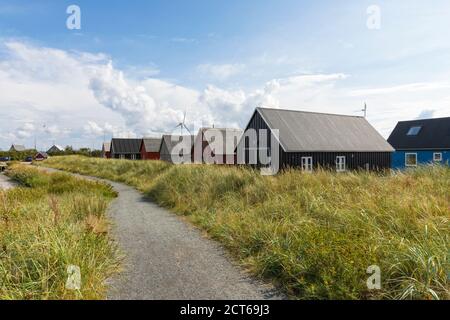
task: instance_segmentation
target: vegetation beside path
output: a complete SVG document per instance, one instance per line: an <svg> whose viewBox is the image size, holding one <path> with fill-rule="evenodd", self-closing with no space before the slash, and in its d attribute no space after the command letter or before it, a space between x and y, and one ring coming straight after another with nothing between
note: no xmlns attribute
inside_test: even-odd
<svg viewBox="0 0 450 320"><path fill-rule="evenodd" d="M115 245L108 236L109 223L105 215L108 204L117 194L107 185L75 178L69 174L59 173L49 174L28 166L20 165L13 165L8 172L9 176L20 183L21 187L5 191L0 191L0 299L102 299L106 297L105 280L118 271L120 266L120 258ZM80 267L81 285L80 290L73 290L77 285L75 276L72 288L66 286L69 266Z"/></svg>
<svg viewBox="0 0 450 320"><path fill-rule="evenodd" d="M293 169L273 177L265 177L247 168L196 165L174 166L161 162L94 159L74 156L48 159L43 165L72 172L104 178L129 184L146 193L159 204L187 217L192 222L208 232L211 237L219 241L246 267L257 276L275 281L292 297L302 299L450 299L448 280L450 237L450 169L446 167L425 167L403 173L388 175L364 172L339 174L323 171L307 174ZM375 265L381 269L381 290L367 290L367 268Z"/></svg>

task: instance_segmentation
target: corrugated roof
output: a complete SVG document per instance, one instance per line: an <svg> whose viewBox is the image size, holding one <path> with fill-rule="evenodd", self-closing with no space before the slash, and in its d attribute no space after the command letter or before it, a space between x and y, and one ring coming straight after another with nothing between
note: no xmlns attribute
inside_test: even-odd
<svg viewBox="0 0 450 320"><path fill-rule="evenodd" d="M184 147L182 148L190 151L193 145L195 136L191 136L171 135L164 135L162 139L163 139L163 143L166 144L167 148L171 153L173 149L173 148L180 143L181 143L180 147Z"/></svg>
<svg viewBox="0 0 450 320"><path fill-rule="evenodd" d="M58 145L53 145L52 147L47 150L47 153L57 152L61 152L65 150L64 148Z"/></svg>
<svg viewBox="0 0 450 320"><path fill-rule="evenodd" d="M393 152L394 150L389 144L370 124L365 118L361 117L288 110L263 108L257 108L257 110L266 122L270 129L278 129L280 136L280 143L286 152Z"/></svg>
<svg viewBox="0 0 450 320"><path fill-rule="evenodd" d="M145 147L145 151L148 152L159 152L162 140L162 138L144 138L143 141Z"/></svg>
<svg viewBox="0 0 450 320"><path fill-rule="evenodd" d="M450 149L450 117L444 118L417 120L399 122L388 139L389 143L397 150L408 149ZM409 131L415 127L421 127L417 135L408 135Z"/></svg>
<svg viewBox="0 0 450 320"><path fill-rule="evenodd" d="M140 146L142 139L129 139L113 138L111 142L111 152L113 152L116 154L139 154L140 152Z"/></svg>
<svg viewBox="0 0 450 320"><path fill-rule="evenodd" d="M10 149L11 150L20 151L18 152L22 151L26 151L26 150L25 146L21 145L13 144Z"/></svg>

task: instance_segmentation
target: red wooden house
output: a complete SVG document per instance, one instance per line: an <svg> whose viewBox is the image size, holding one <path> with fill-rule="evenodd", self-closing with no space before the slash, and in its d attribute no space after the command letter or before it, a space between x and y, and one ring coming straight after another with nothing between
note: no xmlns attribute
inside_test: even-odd
<svg viewBox="0 0 450 320"><path fill-rule="evenodd" d="M143 138L141 142L140 151L142 160L160 160L160 150L162 139L160 138Z"/></svg>
<svg viewBox="0 0 450 320"><path fill-rule="evenodd" d="M36 161L42 161L48 159L48 154L45 152L39 152L34 156L36 157L34 157Z"/></svg>

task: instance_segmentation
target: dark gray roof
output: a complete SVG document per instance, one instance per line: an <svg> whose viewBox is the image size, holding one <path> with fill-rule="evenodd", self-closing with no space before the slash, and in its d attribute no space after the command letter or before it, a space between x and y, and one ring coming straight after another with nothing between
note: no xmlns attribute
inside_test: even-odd
<svg viewBox="0 0 450 320"><path fill-rule="evenodd" d="M450 149L450 117L442 118L418 120L406 121L399 122L388 139L389 143L397 150L408 149ZM408 133L412 127L420 127L420 130L417 135L408 135Z"/></svg>
<svg viewBox="0 0 450 320"><path fill-rule="evenodd" d="M184 148L191 150L192 147L194 142L195 136L191 136L171 135L164 135L162 139L164 144L166 145L169 152L171 152L174 147L179 144L182 138L183 138L182 142Z"/></svg>
<svg viewBox="0 0 450 320"><path fill-rule="evenodd" d="M47 150L47 153L51 153L62 152L65 150L62 146L57 145L53 145L52 147Z"/></svg>
<svg viewBox="0 0 450 320"><path fill-rule="evenodd" d="M318 113L290 110L261 108L257 108L257 110L265 121L271 130L278 129L280 137L280 143L285 152L393 152L394 150L387 142L370 124L364 117Z"/></svg>
<svg viewBox="0 0 450 320"><path fill-rule="evenodd" d="M11 150L20 151L18 152L22 151L26 151L26 150L25 146L21 145L13 144L10 149Z"/></svg>
<svg viewBox="0 0 450 320"><path fill-rule="evenodd" d="M147 152L155 152L155 153L160 151L161 141L162 143L162 138L144 138L142 142L144 144L146 153Z"/></svg>
<svg viewBox="0 0 450 320"><path fill-rule="evenodd" d="M129 139L113 138L111 142L111 151L115 154L139 154L140 152L140 146L142 139Z"/></svg>

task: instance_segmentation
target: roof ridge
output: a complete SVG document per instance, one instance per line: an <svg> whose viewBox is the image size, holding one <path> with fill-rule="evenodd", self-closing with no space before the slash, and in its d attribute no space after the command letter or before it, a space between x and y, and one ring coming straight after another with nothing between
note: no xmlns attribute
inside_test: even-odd
<svg viewBox="0 0 450 320"><path fill-rule="evenodd" d="M303 113L313 114L326 115L343 117L360 118L365 119L365 117L361 116L351 115L341 114L327 113L311 111L297 110L288 109L282 108L277 108L261 107L257 107L257 109L273 110L278 111L285 111Z"/></svg>
<svg viewBox="0 0 450 320"><path fill-rule="evenodd" d="M440 120L449 119L450 121L450 117L438 117L440 118L436 118L420 119L408 120L398 121L398 123L417 122L415 121L425 121Z"/></svg>

